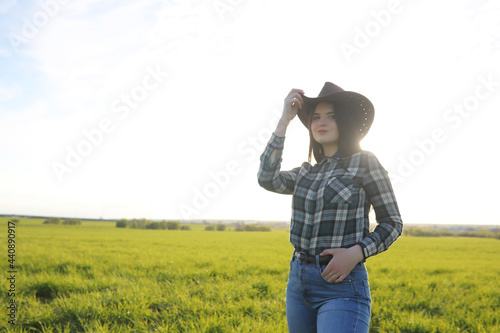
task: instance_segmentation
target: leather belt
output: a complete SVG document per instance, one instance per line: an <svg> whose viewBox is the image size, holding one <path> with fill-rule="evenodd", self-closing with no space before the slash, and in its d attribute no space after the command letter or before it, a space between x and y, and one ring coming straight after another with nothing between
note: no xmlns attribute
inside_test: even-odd
<svg viewBox="0 0 500 333"><path fill-rule="evenodd" d="M306 262L307 263L311 263L315 264L316 262L316 256L312 255L309 255L303 252L299 252L295 251L294 253L294 257L300 261ZM325 256L319 256L319 263L320 265L324 265L328 264L333 257L332 255L329 255Z"/></svg>

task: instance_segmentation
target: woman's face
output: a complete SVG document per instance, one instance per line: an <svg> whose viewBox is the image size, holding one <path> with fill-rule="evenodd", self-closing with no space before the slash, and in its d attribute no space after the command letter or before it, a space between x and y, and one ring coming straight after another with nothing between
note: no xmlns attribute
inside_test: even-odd
<svg viewBox="0 0 500 333"><path fill-rule="evenodd" d="M313 116L312 114L311 129L314 140L323 145L323 147L328 146L336 146L339 136L333 105L326 103L320 103L316 106Z"/></svg>

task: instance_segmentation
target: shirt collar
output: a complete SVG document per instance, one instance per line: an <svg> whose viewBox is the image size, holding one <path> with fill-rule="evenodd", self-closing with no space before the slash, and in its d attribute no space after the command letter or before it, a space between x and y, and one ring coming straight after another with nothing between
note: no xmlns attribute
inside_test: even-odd
<svg viewBox="0 0 500 333"><path fill-rule="evenodd" d="M332 162L336 162L340 161L343 157L338 151L331 156L325 156L324 158L319 164L327 163Z"/></svg>

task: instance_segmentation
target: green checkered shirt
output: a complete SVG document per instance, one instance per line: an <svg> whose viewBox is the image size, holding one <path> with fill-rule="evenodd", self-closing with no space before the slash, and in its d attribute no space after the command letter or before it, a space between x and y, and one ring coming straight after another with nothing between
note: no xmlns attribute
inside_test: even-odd
<svg viewBox="0 0 500 333"><path fill-rule="evenodd" d="M264 189L283 194L293 194L290 233L290 240L296 251L302 251L312 255L320 254L324 249L335 248L347 248L357 244L361 246L365 259L386 250L401 234L403 225L393 190L387 173L373 153L365 151L358 152L349 157L327 157L315 165L305 162L301 166L288 171L281 171L280 167L285 138L281 138L273 134L260 158L261 163L258 174L258 182ZM369 213L372 205L376 215L377 225L373 231L369 231ZM276 150L274 164L270 161L271 153Z"/></svg>

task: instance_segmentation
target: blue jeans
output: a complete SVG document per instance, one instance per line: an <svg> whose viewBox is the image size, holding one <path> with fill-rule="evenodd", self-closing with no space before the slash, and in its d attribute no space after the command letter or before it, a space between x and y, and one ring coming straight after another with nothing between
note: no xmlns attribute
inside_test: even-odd
<svg viewBox="0 0 500 333"><path fill-rule="evenodd" d="M289 333L328 332L349 333L368 332L370 319L371 305L371 299L367 272L364 263L356 265L349 275L340 283L331 283L325 280L321 275L327 265L319 265L319 256L316 256L316 264L306 263L295 258L291 259L289 277L287 285L286 298L286 310Z"/></svg>

